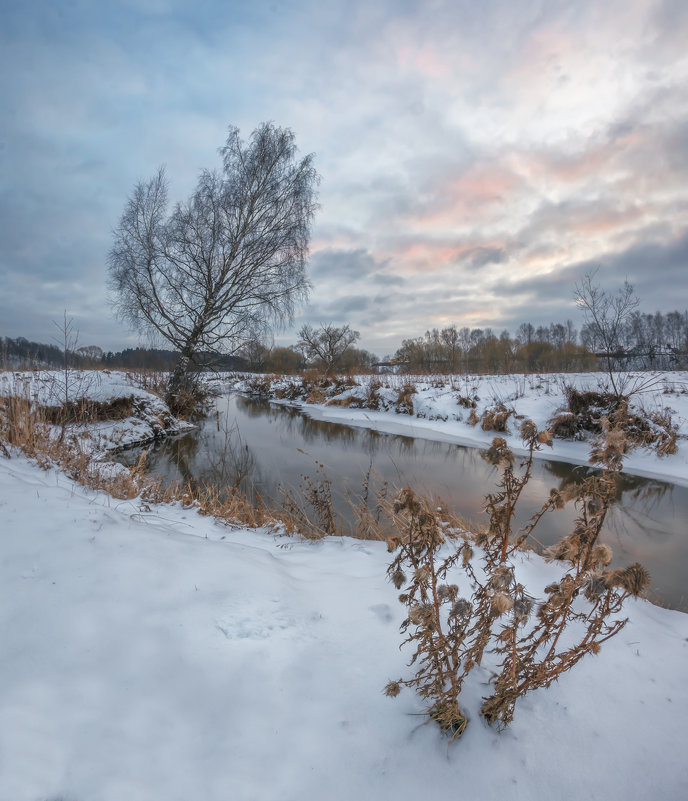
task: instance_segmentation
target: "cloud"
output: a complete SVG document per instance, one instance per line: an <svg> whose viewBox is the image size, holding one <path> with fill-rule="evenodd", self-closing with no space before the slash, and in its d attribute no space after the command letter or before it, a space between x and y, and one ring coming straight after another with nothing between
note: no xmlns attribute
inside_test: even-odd
<svg viewBox="0 0 688 801"><path fill-rule="evenodd" d="M322 180L309 269L314 293L300 320L346 322L361 330L363 348L393 350L391 343L449 322L497 329L542 314L541 322L572 314L571 285L585 265L601 264L600 276L612 286L627 273L655 308L688 307L688 282L681 280L688 218L688 12L682 0L586 0L543 4L536 0L418 4L380 0L324 3L308 0L285 4L259 0L251 4L157 0L95 3L39 0L4 8L0 44L0 100L5 111L0 146L0 254L2 334L36 338L63 309L76 308L87 341L118 348L130 335L112 319L103 285L111 232L135 182L167 163L173 201L189 196L200 168L216 166L228 123L238 124L246 135L266 118L294 129L301 152L314 152Z"/></svg>

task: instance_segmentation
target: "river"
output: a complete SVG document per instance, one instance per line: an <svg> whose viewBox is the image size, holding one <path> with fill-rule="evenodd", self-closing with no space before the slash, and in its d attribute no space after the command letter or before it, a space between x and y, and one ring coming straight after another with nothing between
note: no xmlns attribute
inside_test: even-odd
<svg viewBox="0 0 688 801"><path fill-rule="evenodd" d="M481 456L481 449L419 438L380 433L373 430L313 419L299 409L236 395L218 397L215 412L202 422L197 430L148 447L148 469L168 483L175 481L216 482L223 485L238 483L250 496L258 493L268 505L280 505L285 489L298 496L305 475L316 481L324 475L331 480L334 506L345 526L353 519L349 499L359 497L367 474L371 470L371 498L375 488L410 486L472 521L485 522L484 496L496 488L500 473ZM688 488L653 479L621 473L615 502L607 517L601 537L614 551L614 565L624 565L638 560L652 573L650 599L687 612L686 580L688 576L688 539L685 522L688 512ZM560 488L586 474L586 467L538 458L520 505L519 520L525 520L540 507L552 487ZM550 545L570 531L576 511L569 505L566 509L547 514L534 532L540 545ZM141 448L120 452L118 459L130 465L138 458Z"/></svg>

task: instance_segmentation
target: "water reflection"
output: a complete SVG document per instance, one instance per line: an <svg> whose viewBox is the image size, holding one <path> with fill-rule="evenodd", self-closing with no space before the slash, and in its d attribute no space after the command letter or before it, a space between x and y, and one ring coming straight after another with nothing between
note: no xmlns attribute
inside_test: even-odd
<svg viewBox="0 0 688 801"><path fill-rule="evenodd" d="M216 414L204 421L199 431L162 442L149 451L150 469L168 482L213 483L223 492L238 487L254 498L258 492L266 503L278 504L285 489L297 491L305 476L316 478L319 462L332 482L335 511L353 525L350 498L360 494L368 470L372 471L370 497L382 486L412 486L418 491L440 500L454 511L477 522L484 521L484 495L495 490L500 473L483 459L479 450L448 443L389 434L310 418L297 409L239 396L218 399ZM621 473L618 479L615 502L601 537L614 548L616 564L642 561L653 575L653 593L665 603L686 609L685 584L688 567L688 544L683 525L688 509L688 489L665 482ZM536 460L532 477L523 495L517 523L521 525L540 507L553 486L561 489L590 475L590 468L550 460ZM569 532L577 511L571 506L547 515L536 530L537 540L545 547ZM131 464L137 457L136 450L122 453L121 459Z"/></svg>

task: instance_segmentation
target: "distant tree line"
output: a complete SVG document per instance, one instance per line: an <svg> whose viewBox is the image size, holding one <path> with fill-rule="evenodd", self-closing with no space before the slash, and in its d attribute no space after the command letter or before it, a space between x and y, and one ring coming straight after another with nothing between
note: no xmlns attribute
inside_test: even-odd
<svg viewBox="0 0 688 801"><path fill-rule="evenodd" d="M423 337L404 340L391 362L404 371L449 373L466 372L508 373L515 372L587 370L594 368L595 358L584 346L577 344L577 331L568 320L565 325L557 323L536 328L529 323L522 324L513 338L507 329L497 335L491 328L458 328L454 325L441 329L428 330Z"/></svg>
<svg viewBox="0 0 688 801"><path fill-rule="evenodd" d="M617 365L627 369L682 369L688 367L688 312L646 313L636 310L618 328L613 339L604 342L594 324L585 323L579 332L570 320L536 327L528 322L521 323L513 337L507 329L497 334L490 328L449 327L427 330L423 336L405 340L393 356L380 361L374 353L354 347L360 335L348 326L338 327L327 325L302 327L298 342L290 346L269 346L257 339L250 340L234 355L202 353L197 355L197 367L202 369L235 370L276 373L293 373L312 368L328 372L369 372L383 365L401 372L448 373L490 373L576 371L599 370L609 352ZM97 346L86 346L68 352L68 363L73 368L153 369L172 371L179 360L179 351L138 347L107 353ZM56 345L35 342L22 338L0 337L0 365L6 368L62 368L65 362L64 350Z"/></svg>
<svg viewBox="0 0 688 801"><path fill-rule="evenodd" d="M508 373L513 372L582 371L597 369L609 351L619 366L628 369L680 369L688 366L688 312L678 312L646 314L636 310L623 320L612 341L604 341L596 325L586 322L578 333L571 320L535 327L529 322L521 323L513 337L506 329L498 335L491 329L449 327L429 330L422 337L404 340L391 362L406 372L434 372L443 373L466 372Z"/></svg>
<svg viewBox="0 0 688 801"><path fill-rule="evenodd" d="M179 359L179 353L172 350L139 347L106 352L98 346L90 345L67 351L67 365L75 369L98 368L127 369L149 369L168 370L173 369ZM14 338L0 337L0 367L12 369L64 368L65 356L64 349L56 345L31 341L23 337ZM236 355L220 355L204 353L198 355L198 366L202 368L212 368L222 370L248 370L248 363L243 357Z"/></svg>

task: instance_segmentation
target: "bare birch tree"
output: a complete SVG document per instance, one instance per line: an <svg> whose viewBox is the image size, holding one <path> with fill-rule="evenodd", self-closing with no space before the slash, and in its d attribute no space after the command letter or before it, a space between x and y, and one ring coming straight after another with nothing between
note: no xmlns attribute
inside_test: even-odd
<svg viewBox="0 0 688 801"><path fill-rule="evenodd" d="M200 352L235 352L248 340L292 319L296 304L306 299L309 287L305 272L312 218L316 209L316 189L319 177L314 168L312 154L298 160L293 131L264 122L245 143L232 126L221 151L222 171L203 170L194 193L167 215L167 180L162 167L151 180L137 184L114 233L114 243L109 255L109 273L119 315L138 330L156 335L172 344L182 354L166 389L171 401L185 384L189 370Z"/></svg>

